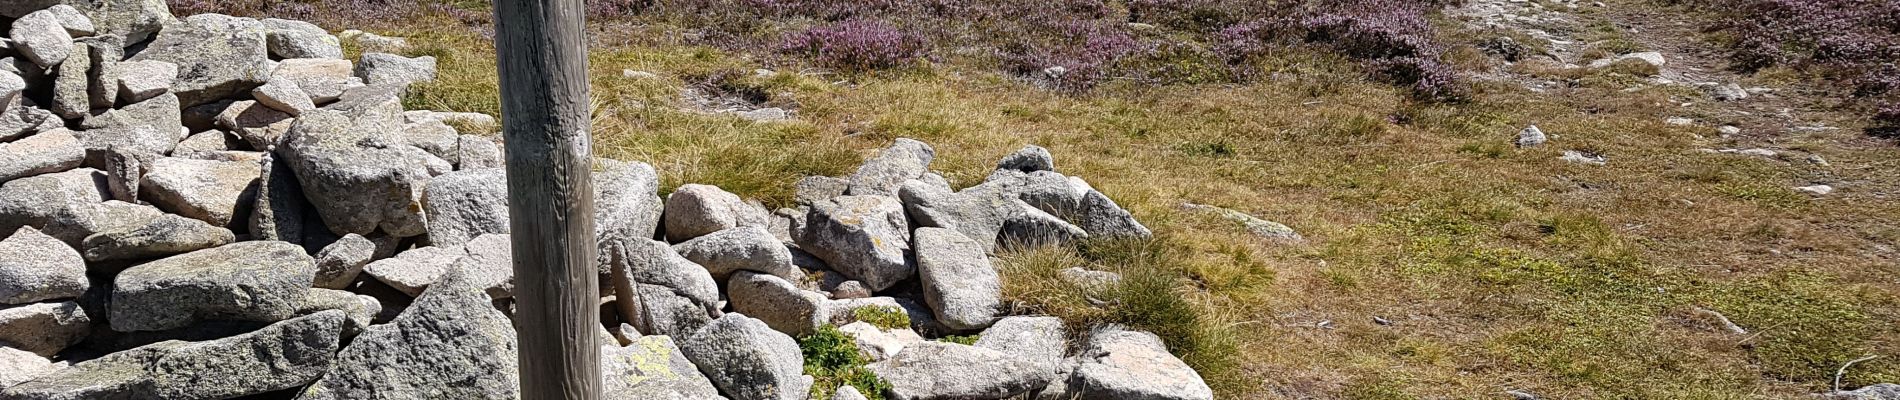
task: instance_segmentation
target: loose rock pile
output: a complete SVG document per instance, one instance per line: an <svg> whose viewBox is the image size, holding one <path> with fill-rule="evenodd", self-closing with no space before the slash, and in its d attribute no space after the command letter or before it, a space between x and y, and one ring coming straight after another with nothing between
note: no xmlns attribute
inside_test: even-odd
<svg viewBox="0 0 1900 400"><path fill-rule="evenodd" d="M488 115L403 109L399 98L410 84L433 80L435 59L371 52L354 62L342 58L342 39L374 49L400 48L403 40L356 32L341 39L308 22L204 14L178 19L159 0L31 1L0 4L0 22L12 21L0 45L0 246L0 399L222 399L249 396L312 399L517 397L509 227L500 144L455 127L495 123ZM656 171L645 163L598 160L594 179L603 292L602 371L609 399L804 399L813 385L795 337L838 325L874 363L867 369L891 384L884 396L900 399L1084 398L1209 399L1209 388L1152 334L1104 327L1076 346L1054 317L1005 316L991 254L1006 246L1151 235L1131 214L1081 179L1056 173L1050 152L1034 145L1004 159L984 183L957 191L929 168L935 151L924 143L902 138L847 177L809 177L797 183L800 207L771 211L711 185L684 185L662 200ZM912 326L881 328L860 320L866 309L909 317ZM926 340L925 337L980 334L974 346Z"/></svg>

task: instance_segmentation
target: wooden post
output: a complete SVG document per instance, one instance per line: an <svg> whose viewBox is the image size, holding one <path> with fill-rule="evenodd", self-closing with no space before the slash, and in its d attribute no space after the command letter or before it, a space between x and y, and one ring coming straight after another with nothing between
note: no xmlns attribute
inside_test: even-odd
<svg viewBox="0 0 1900 400"><path fill-rule="evenodd" d="M517 302L516 325L520 346L518 359L522 399L598 399L600 384L597 337L599 309L590 150L587 65L582 0L499 0L495 2L496 43L506 155L506 170Z"/></svg>

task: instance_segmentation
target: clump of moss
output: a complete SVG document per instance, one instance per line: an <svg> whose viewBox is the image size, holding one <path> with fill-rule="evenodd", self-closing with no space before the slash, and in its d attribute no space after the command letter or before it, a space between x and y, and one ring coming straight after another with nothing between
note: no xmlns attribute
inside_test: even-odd
<svg viewBox="0 0 1900 400"><path fill-rule="evenodd" d="M857 348L854 340L830 325L825 325L808 335L801 338L799 342L805 361L805 373L816 378L809 394L810 398L819 399L830 398L836 388L846 385L852 386L869 399L884 399L883 393L891 386L864 367L869 362Z"/></svg>
<svg viewBox="0 0 1900 400"><path fill-rule="evenodd" d="M938 339L943 342L960 344L965 345L974 345L980 336L978 335L951 335Z"/></svg>
<svg viewBox="0 0 1900 400"><path fill-rule="evenodd" d="M907 313L903 310L885 307L861 307L853 310L853 316L859 321L865 322L882 329L910 329L911 321Z"/></svg>

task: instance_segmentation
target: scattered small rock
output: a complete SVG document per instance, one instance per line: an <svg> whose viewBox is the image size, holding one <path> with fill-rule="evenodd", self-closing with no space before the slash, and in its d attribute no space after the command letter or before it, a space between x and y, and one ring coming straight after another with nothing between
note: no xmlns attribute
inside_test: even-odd
<svg viewBox="0 0 1900 400"><path fill-rule="evenodd" d="M1585 151L1571 150L1565 150L1559 160L1574 163L1601 166L1607 164L1607 158L1601 155Z"/></svg>
<svg viewBox="0 0 1900 400"><path fill-rule="evenodd" d="M1535 125L1531 125L1520 131L1514 143L1519 148L1524 148L1535 147L1544 144L1547 140L1545 133Z"/></svg>

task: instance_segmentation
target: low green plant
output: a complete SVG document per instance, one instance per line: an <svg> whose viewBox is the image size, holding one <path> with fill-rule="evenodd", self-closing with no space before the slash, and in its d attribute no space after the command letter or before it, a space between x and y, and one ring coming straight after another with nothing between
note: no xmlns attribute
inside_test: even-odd
<svg viewBox="0 0 1900 400"><path fill-rule="evenodd" d="M865 322L882 329L909 329L912 324L908 314L902 310L885 307L861 307L853 310L853 315L859 321Z"/></svg>
<svg viewBox="0 0 1900 400"><path fill-rule="evenodd" d="M938 339L943 342L960 344L965 345L974 345L980 337L979 335L951 335Z"/></svg>
<svg viewBox="0 0 1900 400"><path fill-rule="evenodd" d="M837 388L848 385L853 387L870 399L884 399L883 393L890 388L890 384L864 368L868 361L857 348L854 340L831 325L824 325L799 340L804 359L805 373L814 377L814 383L809 393L810 399L829 399Z"/></svg>

